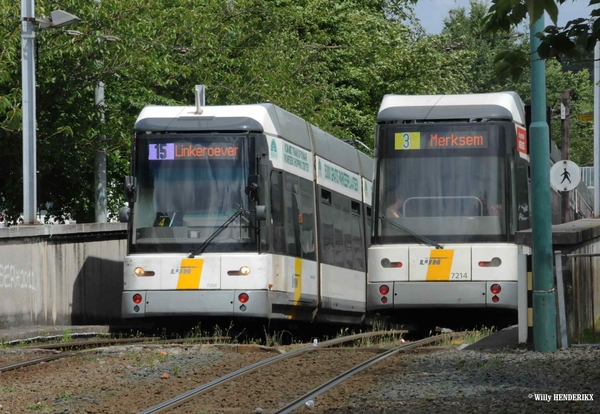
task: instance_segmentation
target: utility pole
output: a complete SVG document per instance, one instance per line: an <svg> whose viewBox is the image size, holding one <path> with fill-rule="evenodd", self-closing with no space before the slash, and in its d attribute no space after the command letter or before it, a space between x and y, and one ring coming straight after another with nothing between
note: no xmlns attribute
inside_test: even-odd
<svg viewBox="0 0 600 414"><path fill-rule="evenodd" d="M103 131L97 136L97 143L95 153L94 173L95 179L95 222L107 222L107 199L106 188L107 184L106 171L106 153L105 142L106 138ZM98 81L95 87L95 106L99 109L101 117L101 129L104 130L105 118L105 112L104 89L105 85L102 81ZM100 8L101 0L94 0ZM100 47L102 39L99 37L97 41Z"/></svg>
<svg viewBox="0 0 600 414"><path fill-rule="evenodd" d="M532 105L532 122L530 128L532 207L533 265L533 308L534 350L542 352L555 352L557 349L555 289L554 285L552 245L549 149L549 128L546 118L546 82L545 61L540 59L537 50L541 43L540 39L536 37L536 33L544 31L544 15L536 21L530 23L530 54Z"/></svg>
<svg viewBox="0 0 600 414"><path fill-rule="evenodd" d="M593 114L594 128L594 166L593 168L594 174L593 178L594 182L594 217L600 217L600 84L600 42L597 41L594 50L594 110ZM600 9L600 5L596 3L595 8L596 10Z"/></svg>
<svg viewBox="0 0 600 414"><path fill-rule="evenodd" d="M95 162L94 166L95 176L95 222L106 222L107 218L106 187L106 160L105 137L104 133L100 133L97 138L97 146L95 152ZM100 80L95 87L95 104L101 113L101 123L103 128L105 121L104 83Z"/></svg>
<svg viewBox="0 0 600 414"><path fill-rule="evenodd" d="M23 132L23 218L24 224L38 224L37 219L36 142L36 113L35 68L35 54L34 41L35 37L34 26L35 22L34 5L34 0L22 0L21 12L22 38L22 106Z"/></svg>
<svg viewBox="0 0 600 414"><path fill-rule="evenodd" d="M570 89L566 89L562 91L561 104L561 134L562 138L561 145L561 160L570 160ZM568 222L572 221L569 205L570 203L570 192L564 190L561 194L563 221Z"/></svg>

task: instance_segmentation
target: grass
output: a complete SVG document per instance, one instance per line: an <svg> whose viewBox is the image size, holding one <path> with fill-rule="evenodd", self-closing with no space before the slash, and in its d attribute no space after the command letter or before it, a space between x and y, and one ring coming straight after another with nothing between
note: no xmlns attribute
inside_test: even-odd
<svg viewBox="0 0 600 414"><path fill-rule="evenodd" d="M16 389L6 386L0 386L0 392L15 392L16 390Z"/></svg>
<svg viewBox="0 0 600 414"><path fill-rule="evenodd" d="M69 391L62 391L56 395L55 399L68 399L66 400L73 398L74 394Z"/></svg>
<svg viewBox="0 0 600 414"><path fill-rule="evenodd" d="M464 360L457 362L457 368L462 371L475 370L482 370L494 369L499 367L503 365L503 359L501 355L495 355L486 359Z"/></svg>
<svg viewBox="0 0 600 414"><path fill-rule="evenodd" d="M447 336L434 345L441 346L448 346L464 344L472 344L490 335L496 331L496 327L486 328L488 327L483 327L479 330L468 331L460 337L454 338Z"/></svg>
<svg viewBox="0 0 600 414"><path fill-rule="evenodd" d="M37 402L26 407L26 409L36 411L40 411L49 412L51 411L50 407L44 406L41 402Z"/></svg>
<svg viewBox="0 0 600 414"><path fill-rule="evenodd" d="M578 344L591 344L600 343L600 331L597 327L595 331L591 328L587 328L582 331L580 335L576 338ZM595 325L598 327L598 324Z"/></svg>
<svg viewBox="0 0 600 414"><path fill-rule="evenodd" d="M66 328L63 332L61 339L61 342L66 343L71 341L72 339L72 331L70 328Z"/></svg>

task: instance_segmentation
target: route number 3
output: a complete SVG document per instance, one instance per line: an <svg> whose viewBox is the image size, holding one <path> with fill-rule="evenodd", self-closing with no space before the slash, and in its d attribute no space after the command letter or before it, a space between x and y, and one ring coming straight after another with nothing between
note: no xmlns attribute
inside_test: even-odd
<svg viewBox="0 0 600 414"><path fill-rule="evenodd" d="M410 134L408 133L403 133L402 135L403 143L402 141L402 146L404 149L408 149L410 146Z"/></svg>

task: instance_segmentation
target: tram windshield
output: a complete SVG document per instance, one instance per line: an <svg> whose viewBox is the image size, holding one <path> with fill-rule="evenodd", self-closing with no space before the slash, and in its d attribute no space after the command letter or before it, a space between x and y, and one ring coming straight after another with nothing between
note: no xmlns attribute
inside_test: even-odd
<svg viewBox="0 0 600 414"><path fill-rule="evenodd" d="M505 158L505 129L504 125L466 124L411 124L382 127L379 140L377 206L379 216L387 220L379 220L378 233L384 243L414 242L414 238L402 230L402 227L437 242L462 242L507 241L507 216Z"/></svg>
<svg viewBox="0 0 600 414"><path fill-rule="evenodd" d="M136 252L179 252L188 253L196 249L209 238L233 215L240 210L248 211L248 198L245 191L253 157L249 157L249 147L251 142L246 135L198 134L183 134L155 135L137 135L134 171L137 181L137 199L133 211L132 250ZM204 252L255 251L256 247L254 232L246 214L242 213L215 237L206 248Z"/></svg>

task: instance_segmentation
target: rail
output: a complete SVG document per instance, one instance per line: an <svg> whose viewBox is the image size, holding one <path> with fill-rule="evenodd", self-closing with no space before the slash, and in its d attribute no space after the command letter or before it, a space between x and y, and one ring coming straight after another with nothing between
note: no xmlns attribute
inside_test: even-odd
<svg viewBox="0 0 600 414"><path fill-rule="evenodd" d="M440 341L444 339L462 335L464 333L451 333L447 334L442 334L399 346L370 359L354 367L311 391L300 397L285 407L275 412L275 414L288 414L300 407L310 400L363 370L397 353L409 350Z"/></svg>
<svg viewBox="0 0 600 414"><path fill-rule="evenodd" d="M147 414L162 413L178 406L190 400L200 394L242 375L248 374L258 369L279 361L311 351L315 350L315 345L311 345L272 357L268 358L238 370L184 393L169 400L143 411L141 414ZM318 343L317 348L323 348L330 347L357 340L380 336L399 334L399 331L379 331L347 336Z"/></svg>

